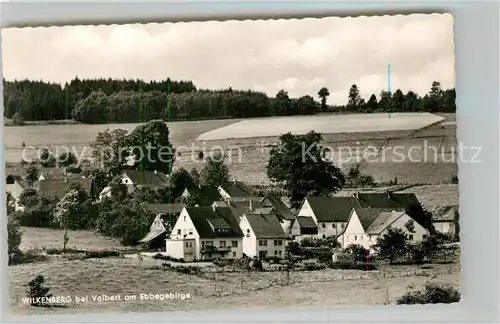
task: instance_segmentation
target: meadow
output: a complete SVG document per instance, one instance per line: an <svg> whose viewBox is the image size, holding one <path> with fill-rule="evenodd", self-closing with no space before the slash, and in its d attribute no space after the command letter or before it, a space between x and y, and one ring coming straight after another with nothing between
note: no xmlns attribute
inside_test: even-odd
<svg viewBox="0 0 500 324"><path fill-rule="evenodd" d="M227 310L232 308L265 307L335 306L340 305L381 305L393 303L395 299L405 293L410 285L420 288L428 281L460 287L460 272L458 263L432 265L431 276L409 276L402 278L395 275L397 273L417 271L417 266L407 266L387 267L361 276L364 271L328 269L310 272L293 272L289 284L278 284L285 281L285 274L281 272L230 272L204 276L188 275L156 267L146 267L102 262L58 260L52 262L14 266L9 267L9 307L12 314L35 314L116 311L120 312L129 311L160 311ZM73 296L89 296L99 294L124 296L132 294L137 296L141 293L164 293L175 292L189 294L191 298L183 300L178 299L159 301L144 300L128 301L108 302L69 303L63 308L52 308L32 307L22 304L22 299L25 295L25 284L40 273L46 277L46 284L55 296Z"/></svg>

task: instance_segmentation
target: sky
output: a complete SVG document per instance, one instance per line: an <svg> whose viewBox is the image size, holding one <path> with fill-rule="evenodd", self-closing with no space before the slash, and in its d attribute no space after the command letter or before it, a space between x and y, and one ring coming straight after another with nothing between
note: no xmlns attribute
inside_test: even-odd
<svg viewBox="0 0 500 324"><path fill-rule="evenodd" d="M343 18L260 20L150 24L12 28L2 30L2 53L4 78L8 80L21 79L42 80L63 83L74 78L107 78L161 80L170 77L175 80L192 80L198 88L209 89L233 88L258 90L273 96L283 88L292 97L310 95L316 98L320 88L326 87L330 90L329 104L346 104L349 87L353 84L358 85L361 95L367 100L372 93L378 95L388 87L387 65L391 64L391 91L399 88L405 92L412 90L422 95L428 92L433 81L440 81L444 89L455 86L453 26L453 17L449 14L415 15Z"/></svg>

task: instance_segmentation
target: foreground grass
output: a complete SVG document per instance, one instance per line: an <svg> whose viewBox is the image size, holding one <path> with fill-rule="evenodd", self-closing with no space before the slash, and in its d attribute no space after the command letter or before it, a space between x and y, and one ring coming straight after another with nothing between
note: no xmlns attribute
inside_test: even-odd
<svg viewBox="0 0 500 324"><path fill-rule="evenodd" d="M450 284L459 289L459 273L457 264L437 266L434 277L425 277L419 276L400 278L384 278L343 281L330 279L340 274L361 273L354 271L328 270L294 273L293 276L302 276L302 281L286 286L273 285L269 287L269 282L274 279L284 278L286 274L277 272L208 274L203 277L182 274L165 270L87 261L58 261L49 263L29 264L9 267L9 306L12 314L27 314L59 312L73 313L78 312L92 312L129 311L144 312L149 311L200 310L223 309L247 307L288 307L342 305L380 305L392 302L407 291L408 284L421 287L430 280L442 284ZM184 300L100 302L69 304L67 308L38 308L22 305L21 298L25 296L25 284L39 273L46 278L47 285L55 296L83 296L97 294L118 295L148 293L190 293L191 298ZM402 270L395 267L382 271L386 272ZM415 269L410 266L404 269Z"/></svg>
<svg viewBox="0 0 500 324"><path fill-rule="evenodd" d="M25 251L27 250L45 248L63 248L64 231L55 229L28 227L21 227L23 233L21 245L21 250ZM118 240L104 237L89 231L72 231L68 231L69 237L67 248L70 248L84 250L102 250L123 249L124 247Z"/></svg>

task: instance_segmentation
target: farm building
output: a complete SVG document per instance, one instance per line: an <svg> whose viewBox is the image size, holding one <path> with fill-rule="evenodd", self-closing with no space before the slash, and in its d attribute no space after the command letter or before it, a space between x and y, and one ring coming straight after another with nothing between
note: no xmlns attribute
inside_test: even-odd
<svg viewBox="0 0 500 324"><path fill-rule="evenodd" d="M358 244L369 250L373 251L373 245L377 243L377 238L383 236L387 231L389 227L403 230L407 236L408 240L417 242L425 239L428 234L426 229L407 214L404 208L358 208L351 209L350 215L345 230L339 235L338 240L343 249L352 244Z"/></svg>
<svg viewBox="0 0 500 324"><path fill-rule="evenodd" d="M294 215L287 205L283 201L283 200L276 196L271 194L267 194L259 203L264 207L273 208L276 214L279 218L281 225L286 234L291 234L291 226L294 219Z"/></svg>
<svg viewBox="0 0 500 324"><path fill-rule="evenodd" d="M158 188L165 187L169 185L168 178L164 173L155 171L148 171L128 170L124 170L121 176L122 183L126 186L129 193L133 193L136 188L143 187ZM111 187L106 185L99 194L99 200L101 200L105 197L111 197Z"/></svg>
<svg viewBox="0 0 500 324"><path fill-rule="evenodd" d="M243 234L235 217L229 207L219 207L212 206L208 207L184 207L177 220L172 231L170 238L166 240L166 254L175 258L182 258L186 261L201 260L208 260L216 258L220 258L233 259L242 257L242 242Z"/></svg>
<svg viewBox="0 0 500 324"><path fill-rule="evenodd" d="M457 219L455 214L459 212L459 205L449 205L447 206L436 206L430 209L432 216L432 222L436 231L440 232L444 234L449 234L454 235L455 233Z"/></svg>
<svg viewBox="0 0 500 324"><path fill-rule="evenodd" d="M304 239L308 239L313 240L317 238L318 232L318 227L313 218L305 216L298 216L292 221L291 228L291 235L294 240L299 243Z"/></svg>
<svg viewBox="0 0 500 324"><path fill-rule="evenodd" d="M317 225L318 231L316 238L323 239L327 237L336 236L344 230L353 207L359 207L358 200L354 197L313 197L309 196L305 198L297 216L311 217Z"/></svg>
<svg viewBox="0 0 500 324"><path fill-rule="evenodd" d="M165 240L170 234L180 213L185 206L179 203L173 204L147 204L145 207L148 212L153 213L155 217L150 227L149 231L144 238L140 240L140 243L147 244L150 249L161 250L165 249Z"/></svg>
<svg viewBox="0 0 500 324"><path fill-rule="evenodd" d="M66 179L48 180L38 181L38 191L41 197L56 197L59 201L70 190L73 185L80 185L82 189L86 191L92 197L94 193L93 179L87 179L80 178L76 179Z"/></svg>
<svg viewBox="0 0 500 324"><path fill-rule="evenodd" d="M240 222L240 227L242 230L244 235L243 240L243 253L250 257L258 256L259 258L272 257L276 257L283 258L285 255L285 250L286 242L290 237L286 235L282 228L278 217L274 214L250 213L245 213Z"/></svg>

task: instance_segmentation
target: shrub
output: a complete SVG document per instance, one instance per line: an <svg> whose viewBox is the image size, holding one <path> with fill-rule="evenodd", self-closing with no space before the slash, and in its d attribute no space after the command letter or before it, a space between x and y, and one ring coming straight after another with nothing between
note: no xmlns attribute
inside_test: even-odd
<svg viewBox="0 0 500 324"><path fill-rule="evenodd" d="M50 292L49 294L50 288L42 286L45 280L43 276L39 275L35 278L36 279L31 280L28 284L27 296L31 298L32 298L31 305L34 306L39 306L43 305L39 303L35 299L45 297L49 298L53 295Z"/></svg>
<svg viewBox="0 0 500 324"><path fill-rule="evenodd" d="M312 240L308 238L303 238L300 244L300 245L304 247L313 247L314 245L313 241Z"/></svg>
<svg viewBox="0 0 500 324"><path fill-rule="evenodd" d="M11 254L17 254L20 252L19 247L21 243L22 237L22 232L18 223L13 217L8 217L8 253Z"/></svg>
<svg viewBox="0 0 500 324"><path fill-rule="evenodd" d="M433 283L428 283L423 290L414 290L410 288L411 290L404 295L398 298L396 301L397 304L429 304L444 303L448 304L450 303L459 302L461 298L461 295L459 291L448 285L440 285Z"/></svg>

